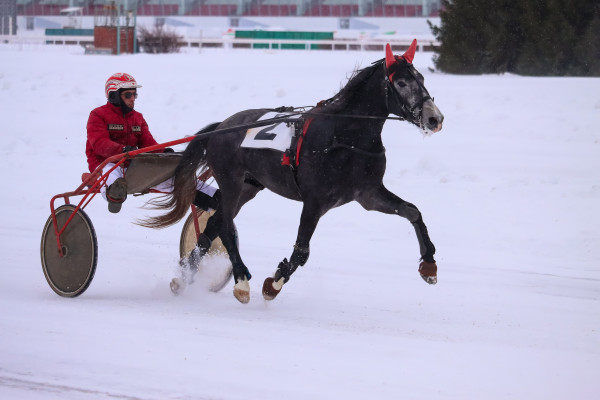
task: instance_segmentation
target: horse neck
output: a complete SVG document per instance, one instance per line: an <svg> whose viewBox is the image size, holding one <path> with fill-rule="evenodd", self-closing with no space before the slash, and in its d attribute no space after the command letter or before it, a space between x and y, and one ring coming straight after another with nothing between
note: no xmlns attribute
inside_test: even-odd
<svg viewBox="0 0 600 400"><path fill-rule="evenodd" d="M389 113L387 104L386 89L384 77L384 69L380 66L376 64L375 69L364 83L355 91L354 95L349 98L346 106L350 112L356 115L365 115L377 117L387 117Z"/></svg>
<svg viewBox="0 0 600 400"><path fill-rule="evenodd" d="M382 66L373 66L377 68L344 102L344 104L340 104L337 110L341 117L336 120L335 135L337 139L344 143L355 146L364 150L379 151L383 147L381 139L381 133L386 118L389 114L388 110L384 77L384 72ZM361 117L373 117L371 118L360 118ZM355 115L357 118L350 117Z"/></svg>

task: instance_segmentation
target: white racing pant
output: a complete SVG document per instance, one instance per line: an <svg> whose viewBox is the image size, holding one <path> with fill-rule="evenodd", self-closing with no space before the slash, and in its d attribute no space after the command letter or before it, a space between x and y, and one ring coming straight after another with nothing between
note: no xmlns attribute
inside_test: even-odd
<svg viewBox="0 0 600 400"><path fill-rule="evenodd" d="M107 201L106 193L107 187L111 185L116 179L124 177L126 168L121 166L114 169L107 177L106 185L102 185L100 189L103 198ZM163 193L169 193L173 191L173 184L174 178L166 180L151 188L149 188ZM200 180L197 180L196 189L212 197L218 189ZM103 170L103 174L114 166L114 163L108 163Z"/></svg>

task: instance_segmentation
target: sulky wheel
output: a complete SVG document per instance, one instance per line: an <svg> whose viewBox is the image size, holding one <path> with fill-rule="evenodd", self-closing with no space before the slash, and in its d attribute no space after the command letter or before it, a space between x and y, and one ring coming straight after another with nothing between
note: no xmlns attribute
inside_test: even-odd
<svg viewBox="0 0 600 400"><path fill-rule="evenodd" d="M88 287L93 279L97 263L98 251L97 240L94 228L87 214L82 210L78 210L60 238L63 252L62 257L58 250L55 231L52 216L48 218L43 230L41 242L41 261L44 274L48 283L54 292L63 297L75 297L83 293ZM62 228L73 212L76 207L72 205L64 205L55 210L58 227Z"/></svg>
<svg viewBox="0 0 600 400"><path fill-rule="evenodd" d="M180 258L187 257L197 244L197 239L194 221L194 212L192 212L185 221L181 235L180 242ZM227 260L226 267L217 274L211 274L210 278L211 282L207 282L207 285L211 291L216 292L220 291L229 281L233 275L231 263ZM213 242L207 256L227 255L228 253L218 236ZM206 226L208 218L214 214L215 210L207 211L197 210L196 213L200 233L203 232Z"/></svg>

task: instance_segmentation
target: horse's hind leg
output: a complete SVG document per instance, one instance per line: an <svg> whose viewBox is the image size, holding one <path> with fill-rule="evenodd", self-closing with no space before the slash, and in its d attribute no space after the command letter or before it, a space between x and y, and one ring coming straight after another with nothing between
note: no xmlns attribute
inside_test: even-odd
<svg viewBox="0 0 600 400"><path fill-rule="evenodd" d="M246 177L242 186L234 215L234 218L243 206L244 205L255 197L257 193L264 189L264 186L251 177ZM203 233L205 237L198 240L198 246L205 245L208 239L211 243L217 237L220 229L216 218L210 218L208 219L206 227ZM219 194L219 204L221 202Z"/></svg>
<svg viewBox="0 0 600 400"><path fill-rule="evenodd" d="M220 235L221 225L221 219L219 215L219 209L216 205L217 212L207 220L206 226L203 232L199 235L196 247L188 257L180 262L182 270L183 284L189 284L193 283L193 278L197 271L202 258L206 255L211 247L213 241ZM257 193L265 187L255 182L245 182L242 187L235 213L236 215L244 204L254 198ZM181 285L175 278L171 285L172 290L177 293ZM219 198L219 204L223 201ZM237 237L234 239L237 241Z"/></svg>
<svg viewBox="0 0 600 400"><path fill-rule="evenodd" d="M356 200L366 209L378 211L389 214L395 214L408 219L414 227L420 249L422 262L420 263L419 270L421 276L427 283L432 284L437 283L437 266L434 258L435 248L431 240L426 226L423 220L421 213L416 206L403 200L388 190L383 185L376 191L367 193Z"/></svg>
<svg viewBox="0 0 600 400"><path fill-rule="evenodd" d="M263 285L263 297L267 300L273 300L280 292L284 284L288 282L291 276L299 266L303 266L307 261L310 253L309 248L310 240L323 213L318 209L308 206L305 202L302 212L301 219L296 242L294 249L289 261L285 259L280 263L273 277L266 278Z"/></svg>
<svg viewBox="0 0 600 400"><path fill-rule="evenodd" d="M179 262L180 273L180 277L174 277L170 284L171 290L174 294L180 294L186 286L192 284L202 259L208 252L211 247L212 242L217 236L218 228L215 224L215 219L211 216L207 221L204 231L200 233L195 247L187 257L183 257Z"/></svg>

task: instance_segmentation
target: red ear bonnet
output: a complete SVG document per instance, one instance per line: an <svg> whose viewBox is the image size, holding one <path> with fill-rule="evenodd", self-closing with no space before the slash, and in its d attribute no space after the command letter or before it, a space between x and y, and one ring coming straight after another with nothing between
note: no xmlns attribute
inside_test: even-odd
<svg viewBox="0 0 600 400"><path fill-rule="evenodd" d="M394 64L400 58L404 59L407 63L412 64L417 46L417 41L415 38L405 53L401 56L394 56L389 43L386 44L386 68L390 69L390 66Z"/></svg>
<svg viewBox="0 0 600 400"><path fill-rule="evenodd" d="M389 43L386 44L386 54L385 58L386 62L386 70L389 70L390 67L399 60L401 59L405 60L408 64L412 64L416 49L417 45L417 41L415 38L405 53L401 56L395 56L392 51ZM392 81L394 73L393 73L388 76L388 80Z"/></svg>
<svg viewBox="0 0 600 400"><path fill-rule="evenodd" d="M405 59L407 63L411 64L413 60L415 53L417 45L417 41L418 40L414 39L411 44L407 51L403 54L402 58L404 58Z"/></svg>
<svg viewBox="0 0 600 400"><path fill-rule="evenodd" d="M393 65L396 61L396 59L392 52L391 47L389 43L387 43L386 46L386 68L389 69L391 65Z"/></svg>

